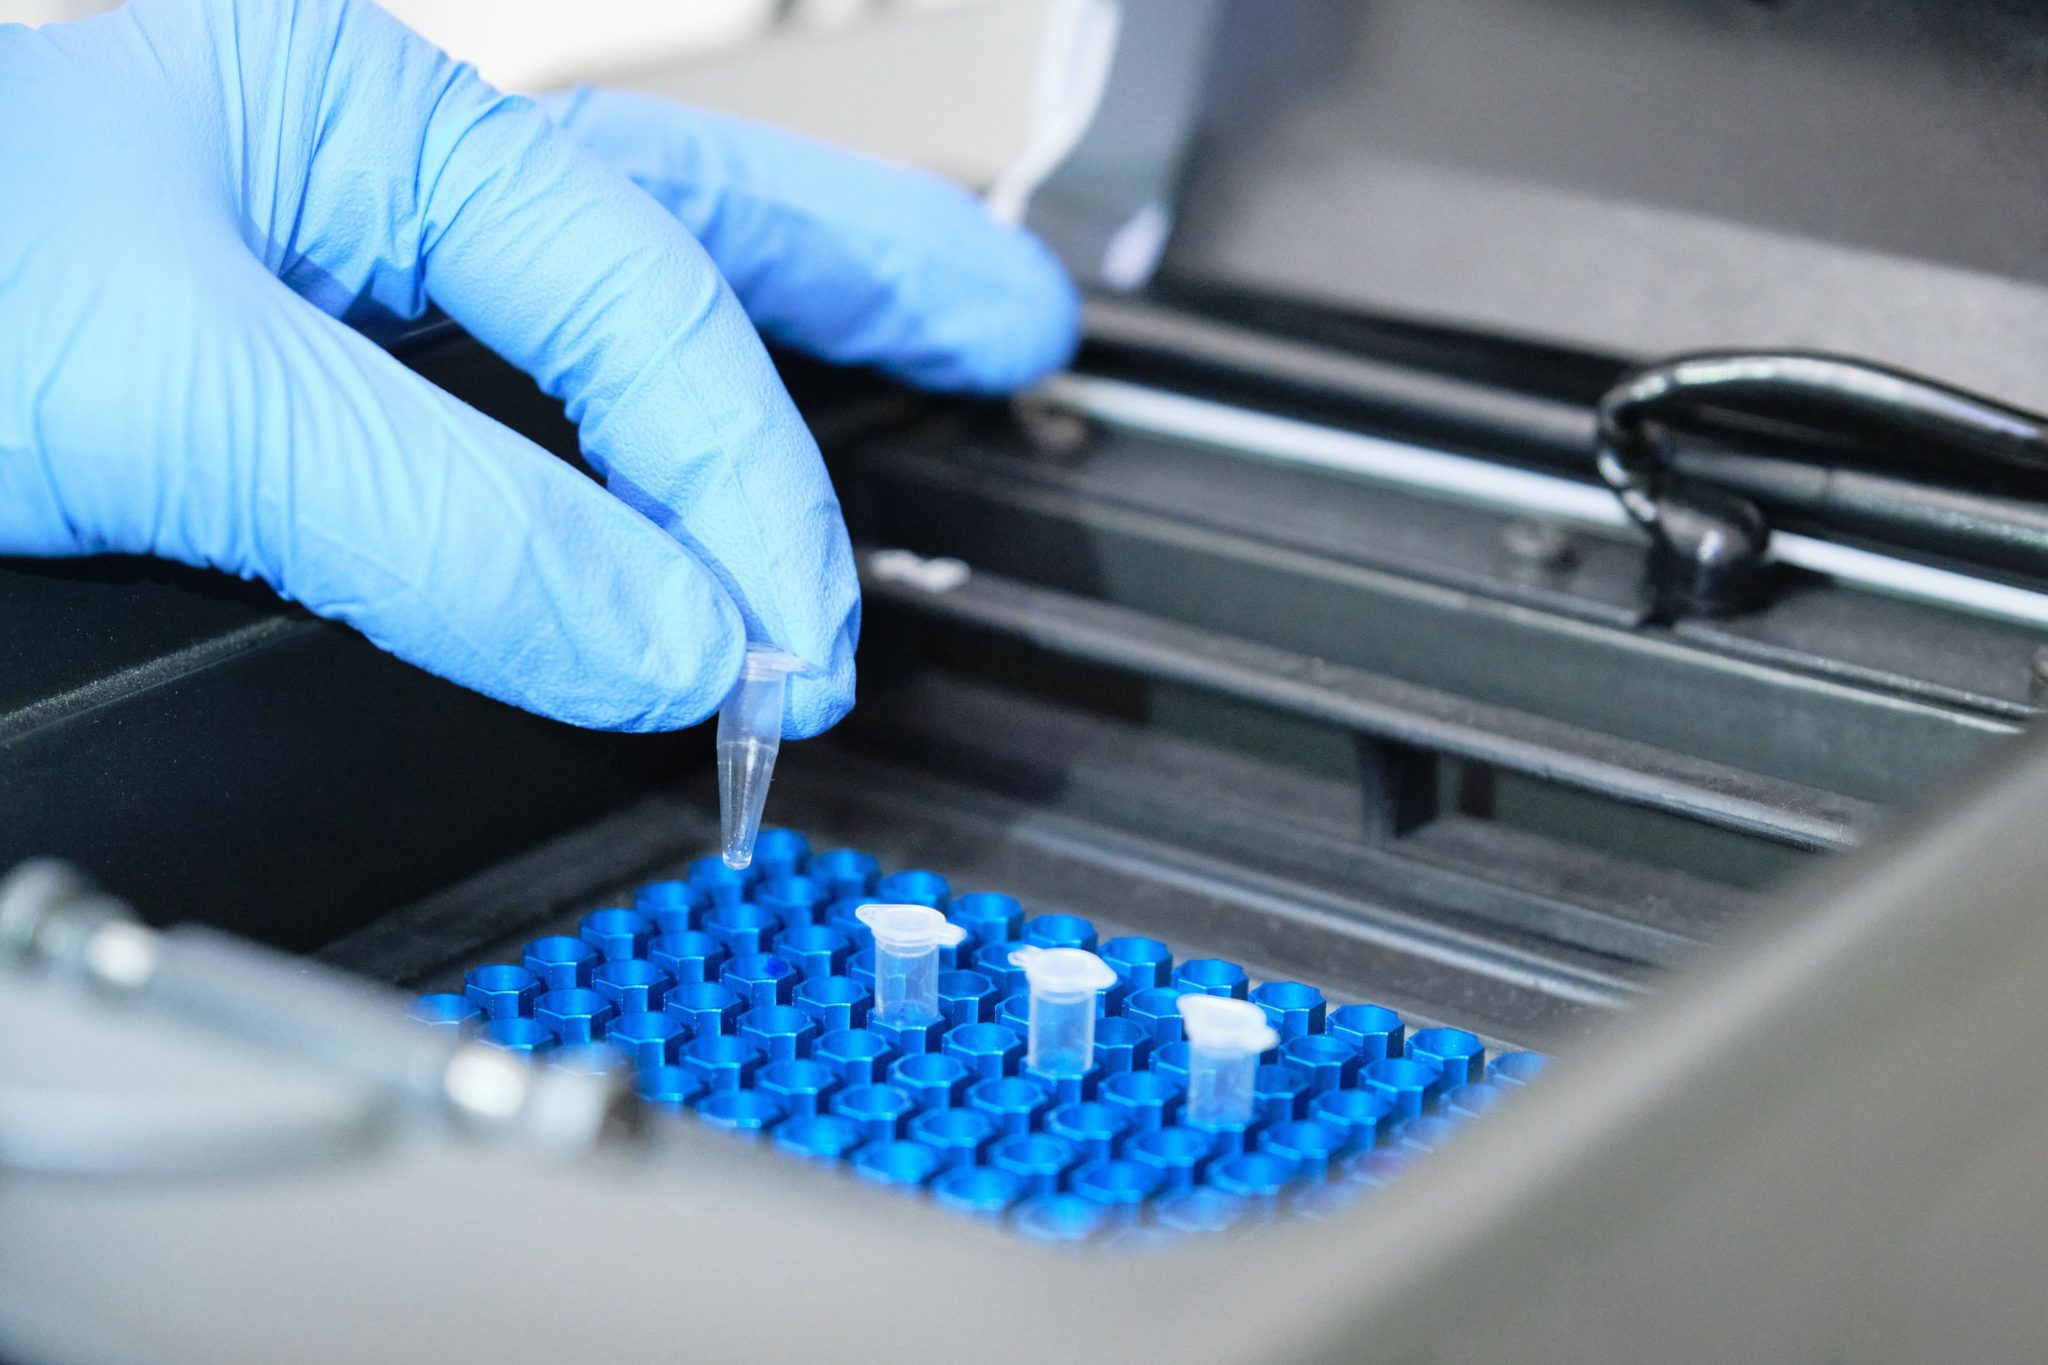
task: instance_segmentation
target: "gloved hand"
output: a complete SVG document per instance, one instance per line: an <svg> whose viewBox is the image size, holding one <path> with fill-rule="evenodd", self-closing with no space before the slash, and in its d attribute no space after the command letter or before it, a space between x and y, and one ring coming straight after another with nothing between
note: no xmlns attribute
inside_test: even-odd
<svg viewBox="0 0 2048 1365"><path fill-rule="evenodd" d="M553 104L560 126L530 100L503 96L365 0L137 0L114 14L40 30L0 25L0 554L149 553L256 578L426 669L515 704L587 726L650 731L689 725L717 708L750 635L796 652L820 670L792 690L791 737L823 730L852 705L859 596L839 509L817 453L754 332L937 388L998 392L1063 364L1077 335L1077 299L1049 253L938 180L644 98L577 93ZM564 402L610 492L399 366L348 324L420 315L430 300Z"/></svg>

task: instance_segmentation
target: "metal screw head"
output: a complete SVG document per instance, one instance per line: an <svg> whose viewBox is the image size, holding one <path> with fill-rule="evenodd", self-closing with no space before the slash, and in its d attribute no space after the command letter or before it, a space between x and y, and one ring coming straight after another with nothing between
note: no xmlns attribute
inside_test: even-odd
<svg viewBox="0 0 2048 1365"><path fill-rule="evenodd" d="M2042 645L2035 650L2032 657L2029 675L2029 696L2038 702L2048 698L2048 645Z"/></svg>
<svg viewBox="0 0 2048 1365"><path fill-rule="evenodd" d="M1086 418L1055 406L1038 397L1028 395L1012 400L1012 411L1020 428L1036 453L1046 457L1071 458L1083 453L1091 443L1094 429Z"/></svg>
<svg viewBox="0 0 2048 1365"><path fill-rule="evenodd" d="M1570 533L1555 523L1528 518L1519 518L1509 523L1500 534L1501 551L1514 567L1546 573L1563 573L1575 565L1577 557L1577 548Z"/></svg>

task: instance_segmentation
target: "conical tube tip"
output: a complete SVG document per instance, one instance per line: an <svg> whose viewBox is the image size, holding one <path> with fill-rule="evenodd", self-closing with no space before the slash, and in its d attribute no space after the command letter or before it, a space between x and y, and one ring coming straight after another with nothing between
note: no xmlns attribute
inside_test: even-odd
<svg viewBox="0 0 2048 1365"><path fill-rule="evenodd" d="M721 857L728 866L738 871L750 866L785 721L788 676L808 670L803 660L772 645L749 644L740 674L720 709L716 745L720 783Z"/></svg>

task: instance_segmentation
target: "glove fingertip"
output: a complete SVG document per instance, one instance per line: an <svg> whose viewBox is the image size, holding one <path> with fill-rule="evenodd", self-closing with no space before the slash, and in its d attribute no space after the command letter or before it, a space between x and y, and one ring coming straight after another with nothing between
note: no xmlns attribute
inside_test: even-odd
<svg viewBox="0 0 2048 1365"><path fill-rule="evenodd" d="M983 391L1000 393L1025 388L1070 365L1078 349L1081 335L1082 307L1080 293L1062 263L1044 243L1030 233L1018 232L1020 245L1015 273L1015 306L1007 354L981 376Z"/></svg>
<svg viewBox="0 0 2048 1365"><path fill-rule="evenodd" d="M792 689L783 737L790 739L808 739L823 733L841 721L854 707L856 697L851 677L844 680L810 681L797 684Z"/></svg>
<svg viewBox="0 0 2048 1365"><path fill-rule="evenodd" d="M728 595L714 587L694 566L679 585L676 600L690 603L664 621L664 648L651 651L653 661L647 683L654 702L625 729L643 732L669 731L697 726L715 714L736 682L744 661L747 634L743 616Z"/></svg>
<svg viewBox="0 0 2048 1365"><path fill-rule="evenodd" d="M693 560L659 535L642 544L635 537L612 541L610 549L619 560L614 584L558 626L564 645L546 667L481 687L530 709L585 728L630 733L658 733L694 727L715 714L740 674L747 636L743 618L727 593Z"/></svg>
<svg viewBox="0 0 2048 1365"><path fill-rule="evenodd" d="M856 695L856 670L853 647L858 632L858 614L843 628L833 644L829 661L817 672L792 679L784 730L784 738L795 739L813 738L834 726L854 708Z"/></svg>
<svg viewBox="0 0 2048 1365"><path fill-rule="evenodd" d="M1082 298L1061 261L1040 239L1026 230L991 226L984 239L981 268L971 274L949 307L933 315L928 324L941 343L906 366L894 366L910 381L932 389L990 395L1008 394L1029 387L1070 364L1081 342Z"/></svg>

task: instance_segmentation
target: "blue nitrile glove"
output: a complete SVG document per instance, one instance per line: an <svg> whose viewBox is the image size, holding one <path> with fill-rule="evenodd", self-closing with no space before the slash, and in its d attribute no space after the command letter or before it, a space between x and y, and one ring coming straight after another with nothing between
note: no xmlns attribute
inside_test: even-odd
<svg viewBox="0 0 2048 1365"><path fill-rule="evenodd" d="M1078 326L1074 292L1037 242L990 222L970 198L934 179L644 98L579 93L555 105L566 132L530 101L501 95L365 0L138 0L111 15L38 30L0 25L0 554L149 553L259 578L318 613L349 623L398 656L485 693L586 726L652 730L691 724L718 706L750 634L804 655L822 671L793 690L791 736L823 730L852 705L859 597L839 508L820 461L754 330L831 359L869 363L928 387L991 391L1024 384L1066 360ZM418 316L430 300L564 401L610 492L407 371L346 324Z"/></svg>

